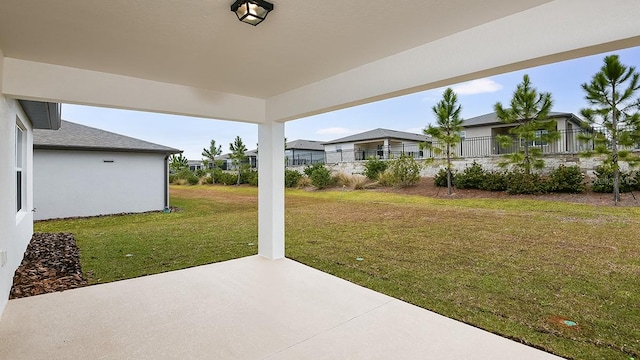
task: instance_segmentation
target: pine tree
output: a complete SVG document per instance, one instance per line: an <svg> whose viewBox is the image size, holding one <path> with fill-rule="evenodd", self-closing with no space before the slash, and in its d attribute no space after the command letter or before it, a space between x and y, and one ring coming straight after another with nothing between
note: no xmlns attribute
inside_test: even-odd
<svg viewBox="0 0 640 360"><path fill-rule="evenodd" d="M247 149L242 140L238 135L236 137L233 143L230 143L230 147L232 161L238 172L237 186L239 185L241 180L241 173L240 164L244 161L246 157L245 153Z"/></svg>
<svg viewBox="0 0 640 360"><path fill-rule="evenodd" d="M619 160L627 161L631 165L636 165L640 159L627 150L618 147L631 147L640 140L640 97L635 97L640 87L639 74L635 71L635 67L627 67L620 62L618 55L611 55L604 58L604 64L599 71L593 77L590 83L585 83L581 85L586 94L585 98L591 107L580 110L582 115L591 125L599 125L600 129L580 138L593 142L595 153L607 155L606 165L611 166L613 170L613 200L616 205L620 198L620 173Z"/></svg>
<svg viewBox="0 0 640 360"><path fill-rule="evenodd" d="M511 146L515 138L521 145L522 149L506 156L507 161L505 165L510 163L519 166L528 176L533 168L541 169L544 165L541 149L534 147L534 143L544 143L556 141L560 138L556 121L548 118L553 103L551 93L538 93L536 89L532 87L529 76L525 74L522 83L518 84L510 103L510 107L506 108L499 102L494 105L494 109L498 118L505 124L515 124L508 132L513 136L498 135L498 142L504 146Z"/></svg>
<svg viewBox="0 0 640 360"><path fill-rule="evenodd" d="M446 157L446 166L448 195L452 195L452 160L453 154L451 149L461 142L461 138L460 133L462 129L463 118L460 118L461 106L457 104L457 96L451 88L448 88L444 91L442 100L431 108L436 118L436 126L429 125L424 131L425 134L436 139L436 143L430 142L423 143L423 147L431 149L437 154L445 153Z"/></svg>
<svg viewBox="0 0 640 360"><path fill-rule="evenodd" d="M206 158L211 165L212 166L212 170L211 174L212 178L212 182L215 183L215 170L217 166L216 162L215 157L222 153L221 145L216 146L216 141L212 139L209 148L204 148L201 155Z"/></svg>

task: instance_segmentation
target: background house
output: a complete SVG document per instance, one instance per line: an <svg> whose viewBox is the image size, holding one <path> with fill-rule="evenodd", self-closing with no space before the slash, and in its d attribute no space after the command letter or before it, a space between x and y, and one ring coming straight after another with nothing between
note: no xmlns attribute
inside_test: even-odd
<svg viewBox="0 0 640 360"><path fill-rule="evenodd" d="M285 160L286 166L310 165L312 164L325 162L325 152L323 143L319 141L298 139L293 141L287 142L285 148Z"/></svg>
<svg viewBox="0 0 640 360"><path fill-rule="evenodd" d="M514 139L514 145L505 147L498 143L496 137L499 135L510 135L508 131L516 125L514 124L506 124L500 121L495 112L464 120L463 129L461 133L463 139L461 143L457 148L457 155L461 157L479 157L511 153L518 150L519 144L518 139ZM575 115L571 113L551 112L549 118L556 121L558 130L561 136L557 141L550 143L534 143L533 146L541 149L544 154L577 153L584 150L587 145L578 141L578 135L586 130L583 126L583 121Z"/></svg>
<svg viewBox="0 0 640 360"><path fill-rule="evenodd" d="M169 205L168 184L168 158L170 154L180 153L180 150L62 120L59 131L35 130L33 143L34 153L33 189L34 193L35 220L70 217L161 210Z"/></svg>
<svg viewBox="0 0 640 360"><path fill-rule="evenodd" d="M33 231L33 203L34 199L33 186L33 129L47 129L52 132L60 127L60 108L58 104L41 102L25 101L19 101L0 94L0 183L2 187L0 194L0 248L0 313L7 303L15 270L20 264L25 250L31 239ZM50 188L53 192L59 190L52 183ZM2 72L2 64L0 60L0 75Z"/></svg>
<svg viewBox="0 0 640 360"><path fill-rule="evenodd" d="M324 143L324 148L326 155L326 163L333 163L365 160L369 157L377 157L382 159L386 159L404 154L418 158L428 155L420 148L419 143L428 141L426 135L379 128L376 129L330 141Z"/></svg>

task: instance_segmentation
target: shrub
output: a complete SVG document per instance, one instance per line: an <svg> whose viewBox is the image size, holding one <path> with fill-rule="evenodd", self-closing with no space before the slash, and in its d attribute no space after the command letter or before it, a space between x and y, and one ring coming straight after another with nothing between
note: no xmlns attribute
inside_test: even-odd
<svg viewBox="0 0 640 360"><path fill-rule="evenodd" d="M435 186L440 187L447 187L447 173L446 169L443 168L438 171L434 178L434 182ZM452 172L452 183L455 187L456 175L456 174Z"/></svg>
<svg viewBox="0 0 640 360"><path fill-rule="evenodd" d="M219 183L226 185L235 185L237 182L237 175L232 173L225 172L221 172L223 173L220 173L216 180Z"/></svg>
<svg viewBox="0 0 640 360"><path fill-rule="evenodd" d="M189 185L197 185L199 182L199 178L193 173L191 173L186 179Z"/></svg>
<svg viewBox="0 0 640 360"><path fill-rule="evenodd" d="M305 175L301 176L297 184L297 187L300 188L304 188L312 185L311 180L308 176L303 176Z"/></svg>
<svg viewBox="0 0 640 360"><path fill-rule="evenodd" d="M391 173L387 171L384 172L379 174L377 179L378 183L380 186L389 187L394 186L394 182L393 177Z"/></svg>
<svg viewBox="0 0 640 360"><path fill-rule="evenodd" d="M352 185L354 189L358 190L365 189L369 184L369 180L366 176L358 175L353 175L352 178Z"/></svg>
<svg viewBox="0 0 640 360"><path fill-rule="evenodd" d="M241 183L246 183L252 186L258 186L258 171L254 170L250 170L243 172L241 175Z"/></svg>
<svg viewBox="0 0 640 360"><path fill-rule="evenodd" d="M215 168L211 170L210 171L210 175L208 178L208 183L221 183L220 178L223 173L223 170L219 168Z"/></svg>
<svg viewBox="0 0 640 360"><path fill-rule="evenodd" d="M206 175L206 170L204 169L198 169L195 171L195 175L199 178L202 177Z"/></svg>
<svg viewBox="0 0 640 360"><path fill-rule="evenodd" d="M463 172L455 175L455 185L460 189L480 189L485 179L485 171L480 164L475 161L469 166L465 167ZM445 183L444 186L446 186L446 170L444 179Z"/></svg>
<svg viewBox="0 0 640 360"><path fill-rule="evenodd" d="M324 165L320 164L321 166L317 167L316 168L314 164L315 169L314 169L309 177L311 180L311 182L316 188L321 189L331 186L333 184L333 180L330 172Z"/></svg>
<svg viewBox="0 0 640 360"><path fill-rule="evenodd" d="M187 180L190 176L194 175L188 168L184 168L182 169L176 173L176 179L182 179Z"/></svg>
<svg viewBox="0 0 640 360"><path fill-rule="evenodd" d="M353 178L352 175L347 174L343 172L339 172L332 176L333 182L333 183L338 185L339 186L351 186L353 182Z"/></svg>
<svg viewBox="0 0 640 360"><path fill-rule="evenodd" d="M372 180L376 180L379 174L383 173L386 170L388 166L387 162L381 160L375 157L368 157L364 165L365 169L364 175L368 178Z"/></svg>
<svg viewBox="0 0 640 360"><path fill-rule="evenodd" d="M527 173L521 170L516 170L506 175L507 180L506 189L509 194L538 194L545 193L547 189L546 183L544 181L538 174L532 173Z"/></svg>
<svg viewBox="0 0 640 360"><path fill-rule="evenodd" d="M402 155L400 158L390 161L387 170L391 175L394 186L405 187L415 185L420 179L420 166L412 156Z"/></svg>
<svg viewBox="0 0 640 360"><path fill-rule="evenodd" d="M614 178L613 173L613 167L609 164L605 164L598 166L593 170L596 177L592 184L592 191L599 193L613 193L613 187ZM636 178L637 180L639 175L634 176L630 173L620 171L620 177L619 188L621 193L633 191L637 186Z"/></svg>
<svg viewBox="0 0 640 360"><path fill-rule="evenodd" d="M310 166L305 167L304 172L304 174L310 177L313 172L318 169L326 169L325 165L321 163L317 163Z"/></svg>
<svg viewBox="0 0 640 360"><path fill-rule="evenodd" d="M299 182L302 177L301 173L295 170L285 169L285 187L287 187L292 188L297 186Z"/></svg>
<svg viewBox="0 0 640 360"><path fill-rule="evenodd" d="M547 180L547 190L551 192L572 193L581 193L585 191L586 187L584 181L584 177L578 166L567 166L561 165L549 173Z"/></svg>
<svg viewBox="0 0 640 360"><path fill-rule="evenodd" d="M489 191L506 191L507 189L508 173L499 171L486 171L482 182L480 185L479 189Z"/></svg>
<svg viewBox="0 0 640 360"><path fill-rule="evenodd" d="M169 183L175 183L177 179L177 175L175 174L169 174Z"/></svg>

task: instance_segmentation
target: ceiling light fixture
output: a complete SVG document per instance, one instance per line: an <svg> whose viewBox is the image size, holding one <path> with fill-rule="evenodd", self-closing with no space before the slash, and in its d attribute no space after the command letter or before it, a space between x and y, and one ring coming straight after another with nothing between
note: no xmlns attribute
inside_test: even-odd
<svg viewBox="0 0 640 360"><path fill-rule="evenodd" d="M236 13L237 17L241 21L255 26L262 22L267 16L270 11L274 8L273 4L263 0L236 0L231 6L231 11Z"/></svg>

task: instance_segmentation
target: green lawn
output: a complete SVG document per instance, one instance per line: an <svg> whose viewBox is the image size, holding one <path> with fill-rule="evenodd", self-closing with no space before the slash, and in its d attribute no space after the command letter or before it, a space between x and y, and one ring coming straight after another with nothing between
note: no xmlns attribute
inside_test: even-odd
<svg viewBox="0 0 640 360"><path fill-rule="evenodd" d="M566 357L580 359L631 359L640 355L640 209L607 207L527 200L439 199L363 191L320 191L287 190L286 236L287 256L318 269L442 314ZM172 205L182 208L181 212L166 214L158 213L36 223L36 231L69 231L74 233L81 249L82 266L93 284L166 271L254 254L257 250L257 189L245 187L201 186L192 187L176 186L172 188ZM574 321L578 326L565 326L564 320Z"/></svg>

